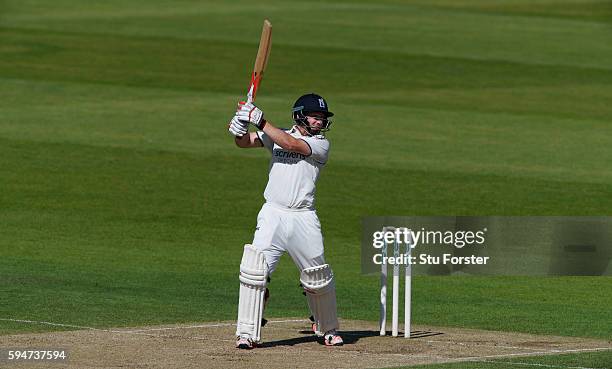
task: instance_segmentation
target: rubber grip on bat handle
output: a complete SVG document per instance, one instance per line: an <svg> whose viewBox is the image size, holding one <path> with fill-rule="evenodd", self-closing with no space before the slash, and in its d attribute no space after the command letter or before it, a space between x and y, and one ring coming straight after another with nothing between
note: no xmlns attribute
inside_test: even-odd
<svg viewBox="0 0 612 369"><path fill-rule="evenodd" d="M251 81L248 94L247 95L247 102L252 103L255 99L257 90L259 86L261 79L261 77L255 75L257 74L253 73L251 79Z"/></svg>

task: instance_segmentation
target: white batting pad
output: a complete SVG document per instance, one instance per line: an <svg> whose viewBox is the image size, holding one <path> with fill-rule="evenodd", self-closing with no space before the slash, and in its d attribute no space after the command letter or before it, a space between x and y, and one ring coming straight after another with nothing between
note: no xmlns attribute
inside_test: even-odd
<svg viewBox="0 0 612 369"><path fill-rule="evenodd" d="M306 292L309 306L317 325L317 334L323 334L333 329L338 329L339 325L337 315L335 286L333 273L328 263L320 266L305 269L301 272L301 276L300 280Z"/></svg>
<svg viewBox="0 0 612 369"><path fill-rule="evenodd" d="M260 342L261 323L264 307L264 298L267 282L268 272L268 268L263 254L250 244L244 245L244 251L240 267L240 284L238 314L238 318L236 336L248 336L255 342Z"/></svg>

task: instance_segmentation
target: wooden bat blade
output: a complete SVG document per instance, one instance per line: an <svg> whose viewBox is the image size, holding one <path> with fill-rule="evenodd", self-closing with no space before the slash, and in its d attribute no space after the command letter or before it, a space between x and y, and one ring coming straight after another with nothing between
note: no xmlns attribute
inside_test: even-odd
<svg viewBox="0 0 612 369"><path fill-rule="evenodd" d="M272 25L269 20L265 19L264 22L257 55L253 71L248 95L247 96L247 101L254 101L255 99L256 93L264 74L268 61L271 48Z"/></svg>
<svg viewBox="0 0 612 369"><path fill-rule="evenodd" d="M271 48L271 44L272 26L268 19L264 20L259 47L255 64L254 68L254 72L259 75L262 75L266 68Z"/></svg>

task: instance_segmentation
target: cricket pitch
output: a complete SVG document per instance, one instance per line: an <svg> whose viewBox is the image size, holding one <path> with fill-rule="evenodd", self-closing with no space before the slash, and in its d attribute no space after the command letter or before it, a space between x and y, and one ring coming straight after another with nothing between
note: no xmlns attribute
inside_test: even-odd
<svg viewBox="0 0 612 369"><path fill-rule="evenodd" d="M0 347L63 348L69 350L68 362L52 364L54 368L264 368L290 367L295 368L329 367L329 363L338 368L379 368L409 365L466 361L478 362L493 361L511 357L612 350L612 342L586 338L543 336L528 334L416 325L412 327L412 338L380 336L376 323L363 321L341 320L341 332L346 344L341 347L327 347L319 343L309 330L309 321L301 319L272 319L262 330L264 341L261 346L251 351L239 350L234 347L234 337L235 325L231 322L185 324L150 327L107 329L89 328L57 332L0 336ZM11 368L36 367L48 367L49 363L28 363L11 363Z"/></svg>

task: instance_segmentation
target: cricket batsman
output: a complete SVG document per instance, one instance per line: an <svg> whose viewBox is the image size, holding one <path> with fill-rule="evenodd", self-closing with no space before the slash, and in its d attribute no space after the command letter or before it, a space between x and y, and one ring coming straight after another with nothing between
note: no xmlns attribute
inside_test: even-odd
<svg viewBox="0 0 612 369"><path fill-rule="evenodd" d="M229 125L229 131L235 138L236 145L241 148L266 147L271 153L268 182L264 194L265 201L257 217L257 223L252 244L245 245L240 268L240 283L236 347L242 349L253 349L259 341L265 303L269 295L267 284L283 253L287 252L301 272L300 281L305 291L309 307L314 320L313 331L329 346L340 346L344 342L337 332L339 326L337 313L334 277L331 267L325 262L323 240L320 223L315 210L315 197L316 183L320 172L327 162L330 144L323 134L330 128L333 113L329 111L325 98L311 92L298 98L293 107L294 126L289 129L280 129L264 118L264 113L256 106L251 103L240 102L236 112ZM248 132L249 123L258 128L257 132Z"/></svg>

